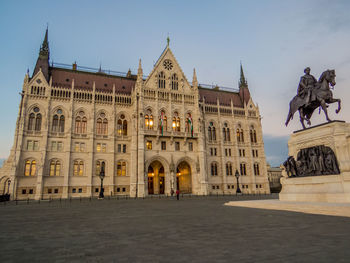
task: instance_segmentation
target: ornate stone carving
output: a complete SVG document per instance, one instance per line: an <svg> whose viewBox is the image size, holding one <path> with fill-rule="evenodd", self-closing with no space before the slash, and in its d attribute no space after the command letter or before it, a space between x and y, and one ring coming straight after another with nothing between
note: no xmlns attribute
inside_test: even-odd
<svg viewBox="0 0 350 263"><path fill-rule="evenodd" d="M288 177L295 177L312 176L340 174L340 172L336 156L331 148L323 145L316 146L300 149L297 155L297 160L295 160L293 156L289 156L287 160L283 164L286 170Z"/></svg>

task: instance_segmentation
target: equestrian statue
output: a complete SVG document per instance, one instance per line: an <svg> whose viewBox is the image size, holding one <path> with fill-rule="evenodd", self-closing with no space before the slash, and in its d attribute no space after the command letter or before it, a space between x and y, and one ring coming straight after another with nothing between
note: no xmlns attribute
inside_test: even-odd
<svg viewBox="0 0 350 263"><path fill-rule="evenodd" d="M320 107L319 112L320 112L321 107L324 112L327 120L329 123L331 121L328 116L327 108L329 104L333 103L338 102L338 109L334 112L338 113L341 108L341 100L339 99L333 98L333 94L331 90L336 85L335 78L336 77L335 70L327 70L322 73L318 81L310 73L310 69L308 66L304 71L305 75L301 77L298 87L297 91L297 95L291 100L289 105L290 107L289 111L285 125L287 126L290 120L293 119L293 116L296 111L299 111L300 121L302 125L303 129L306 129L304 122L305 120L308 125L312 125L310 120L313 113L316 108Z"/></svg>

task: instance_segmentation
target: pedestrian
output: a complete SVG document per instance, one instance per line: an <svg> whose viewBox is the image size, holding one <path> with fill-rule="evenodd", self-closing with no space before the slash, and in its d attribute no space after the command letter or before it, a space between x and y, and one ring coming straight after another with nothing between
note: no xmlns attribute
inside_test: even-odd
<svg viewBox="0 0 350 263"><path fill-rule="evenodd" d="M171 189L171 197L173 197L174 193L174 189Z"/></svg>
<svg viewBox="0 0 350 263"><path fill-rule="evenodd" d="M176 193L177 200L179 200L180 192L177 188Z"/></svg>

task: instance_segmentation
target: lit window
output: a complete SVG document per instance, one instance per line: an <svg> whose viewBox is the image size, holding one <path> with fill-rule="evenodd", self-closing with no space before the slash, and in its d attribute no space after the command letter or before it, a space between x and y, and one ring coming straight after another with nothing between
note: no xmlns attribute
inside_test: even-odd
<svg viewBox="0 0 350 263"><path fill-rule="evenodd" d="M152 150L152 141L148 141L147 140L146 145L147 150Z"/></svg>

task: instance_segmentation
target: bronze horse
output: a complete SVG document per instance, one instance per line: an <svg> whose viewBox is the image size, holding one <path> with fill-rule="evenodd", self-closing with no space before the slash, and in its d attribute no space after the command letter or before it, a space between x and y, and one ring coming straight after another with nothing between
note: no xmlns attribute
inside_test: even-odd
<svg viewBox="0 0 350 263"><path fill-rule="evenodd" d="M336 77L335 70L325 70L321 75L318 81L315 86L311 88L310 93L310 100L307 104L307 99L296 95L290 102L290 107L289 111L285 125L287 126L289 122L293 117L294 113L298 110L299 111L300 121L304 129L306 128L304 124L304 120L306 120L308 125L312 125L310 119L313 113L316 108L321 107L325 114L327 122L332 121L329 119L327 110L328 104L338 102L338 109L334 112L338 113L341 108L341 100L333 98L333 94L330 88L331 85L334 89L335 84L336 86L335 77Z"/></svg>

